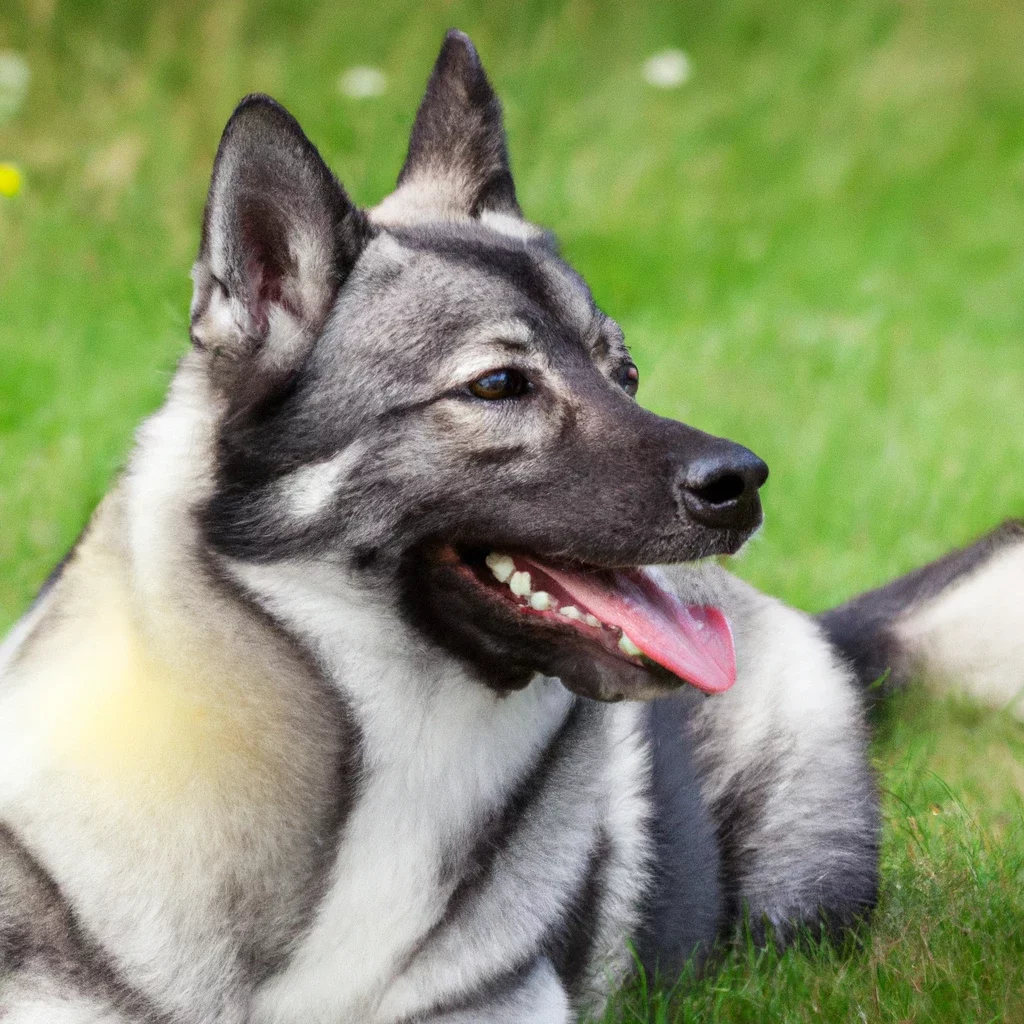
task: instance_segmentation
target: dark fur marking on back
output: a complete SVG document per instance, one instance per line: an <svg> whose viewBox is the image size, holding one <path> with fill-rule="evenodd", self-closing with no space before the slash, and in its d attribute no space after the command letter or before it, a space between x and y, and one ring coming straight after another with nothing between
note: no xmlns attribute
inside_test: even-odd
<svg viewBox="0 0 1024 1024"><path fill-rule="evenodd" d="M0 821L0 975L39 968L48 978L59 980L79 996L100 999L139 1024L171 1024L146 999L119 976L109 958L82 929L75 911L54 879L32 855L9 826Z"/></svg>
<svg viewBox="0 0 1024 1024"><path fill-rule="evenodd" d="M295 637L238 581L212 560L204 564L203 570L216 588L235 604L243 608L276 636L321 684L320 703L326 708L331 708L340 734L340 755L336 769L335 800L327 807L324 820L312 827L316 834L313 838L316 853L312 870L303 891L303 899L293 927L284 935L276 948L260 950L252 946L242 948L254 984L284 969L301 936L311 925L316 908L329 890L331 872L347 823L363 789L364 745L361 729L338 688L327 682L314 655Z"/></svg>
<svg viewBox="0 0 1024 1024"><path fill-rule="evenodd" d="M880 588L867 592L836 608L819 615L818 620L831 641L854 668L862 684L870 685L891 670L887 688L907 682L913 668L903 658L892 629L898 618L914 607L930 600L986 564L993 556L1006 547L1024 542L1024 521L1009 520L993 531L967 547L959 549Z"/></svg>

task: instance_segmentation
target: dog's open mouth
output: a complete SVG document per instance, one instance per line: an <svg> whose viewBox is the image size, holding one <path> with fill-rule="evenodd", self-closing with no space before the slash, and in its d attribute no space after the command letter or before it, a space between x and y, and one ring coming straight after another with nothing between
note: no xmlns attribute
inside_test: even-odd
<svg viewBox="0 0 1024 1024"><path fill-rule="evenodd" d="M609 569L539 560L536 556L446 546L440 557L464 578L472 581L489 600L496 601L528 620L567 631L634 665L663 670L709 694L725 691L736 681L735 655L730 625L720 609L686 604L662 587L651 573L644 569Z"/></svg>

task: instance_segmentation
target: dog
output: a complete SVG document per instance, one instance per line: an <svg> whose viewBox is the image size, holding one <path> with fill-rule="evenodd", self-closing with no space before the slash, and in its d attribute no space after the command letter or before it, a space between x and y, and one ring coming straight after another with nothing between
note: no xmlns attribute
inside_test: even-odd
<svg viewBox="0 0 1024 1024"><path fill-rule="evenodd" d="M545 233L523 219L510 171L499 105L468 37L451 31L432 71L395 192L369 212L356 208L293 118L267 96L248 96L232 114L217 152L194 276L190 342L161 409L141 426L129 465L0 652L0 1019L7 1024L351 1024L566 1024L600 1008L634 963L669 978L745 917L766 935L848 925L869 913L877 894L879 806L866 755L865 685L947 673L999 694L1021 681L1020 612L1024 529L1011 523L970 548L816 620L755 591L718 565L759 527L766 465L749 450L641 409L625 339Z"/></svg>

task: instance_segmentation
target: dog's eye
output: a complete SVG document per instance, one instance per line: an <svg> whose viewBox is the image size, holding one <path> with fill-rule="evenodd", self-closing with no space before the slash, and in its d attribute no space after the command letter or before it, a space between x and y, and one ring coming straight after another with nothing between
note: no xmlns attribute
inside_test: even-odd
<svg viewBox="0 0 1024 1024"><path fill-rule="evenodd" d="M620 372L620 385L631 397L637 394L639 382L639 371L635 364L629 363L624 366Z"/></svg>
<svg viewBox="0 0 1024 1024"><path fill-rule="evenodd" d="M501 369L488 372L468 385L470 392L476 397L487 400L496 400L509 398L520 397L528 391L530 386L526 377L519 371L512 369Z"/></svg>

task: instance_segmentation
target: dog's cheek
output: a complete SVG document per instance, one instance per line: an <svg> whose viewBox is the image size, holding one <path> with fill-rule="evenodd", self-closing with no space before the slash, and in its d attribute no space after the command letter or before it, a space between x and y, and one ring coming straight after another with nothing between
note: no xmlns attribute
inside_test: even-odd
<svg viewBox="0 0 1024 1024"><path fill-rule="evenodd" d="M447 566L416 552L408 557L402 571L401 595L403 613L408 621L432 642L474 666L486 686L505 692L524 688L537 670L533 660L517 640L512 624L502 620L500 614L481 604L472 584L461 579Z"/></svg>

